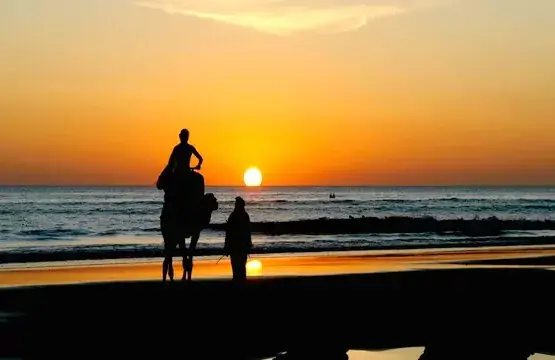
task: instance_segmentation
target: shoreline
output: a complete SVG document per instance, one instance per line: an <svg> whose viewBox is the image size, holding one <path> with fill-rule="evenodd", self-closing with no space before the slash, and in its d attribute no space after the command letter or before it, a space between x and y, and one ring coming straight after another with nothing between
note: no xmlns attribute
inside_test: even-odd
<svg viewBox="0 0 555 360"><path fill-rule="evenodd" d="M253 250L253 255L273 255L342 252L363 251L392 251L473 248L495 248L517 246L550 246L555 245L555 236L500 236L498 237L486 237L457 239L457 242L451 242L443 244L413 244L375 245L363 244L357 245L350 242L344 245L312 247L301 247L293 242L289 245L282 244L274 247L265 247L263 242L255 243ZM158 258L163 256L162 245L139 245L125 245L121 246L133 246L133 248L127 248L113 249L114 246L103 245L108 249L98 249L101 245L89 250L80 249L78 245L70 250L47 251L41 250L12 250L0 252L0 266L7 264L21 264L51 262L138 259ZM223 246L203 243L201 234L201 239L194 255L198 257L222 256Z"/></svg>
<svg viewBox="0 0 555 360"><path fill-rule="evenodd" d="M509 267L526 268L555 268L555 246L496 246L492 247L473 247L391 250L323 252L296 254L273 254L253 255L250 260L257 260L261 265L261 269L249 270L249 277L260 278L286 276L319 276L324 275L377 273L420 270L469 268ZM3 264L0 268L0 288L24 286L63 284L96 282L133 281L146 281L160 279L162 258L138 258L140 259L76 261L11 264ZM195 260L193 279L227 279L231 277L229 258L213 257L200 257ZM182 269L181 258L177 257L174 260L176 279L180 279ZM543 258L554 259L554 261L538 260Z"/></svg>
<svg viewBox="0 0 555 360"><path fill-rule="evenodd" d="M257 258L322 257L350 257L361 256L369 258L374 256L383 257L392 256L396 257L426 254L454 254L458 253L475 254L482 253L488 255L494 253L517 253L519 258L526 250L538 251L555 249L555 243L525 244L510 245L500 244L489 244L470 246L451 244L443 246L403 246L356 248L348 249L332 247L320 250L310 249L286 252L260 251L251 253ZM9 269L60 266L88 266L98 264L134 264L149 263L161 261L164 256L153 256L151 257L94 258L74 260L44 261L16 262L0 263L0 270ZM219 253L211 254L197 249L195 257L199 261L211 261L220 259L224 254ZM176 254L173 261L178 261L180 254Z"/></svg>

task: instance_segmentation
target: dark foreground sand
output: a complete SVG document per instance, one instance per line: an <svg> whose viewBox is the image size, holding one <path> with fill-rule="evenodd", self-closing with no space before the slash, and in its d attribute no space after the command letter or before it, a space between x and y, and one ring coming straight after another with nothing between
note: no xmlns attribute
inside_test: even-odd
<svg viewBox="0 0 555 360"><path fill-rule="evenodd" d="M6 321L0 322L1 356L7 357L44 358L114 357L138 358L176 356L189 359L214 359L267 358L286 351L298 358L317 359L341 359L347 349L365 349L372 350L407 347L427 347L422 359L525 359L533 353L555 353L555 337L551 330L555 320L553 285L555 271L539 269L500 269L469 268L401 271L380 273L251 278L247 284L237 285L225 279L200 280L189 283L162 284L158 281L139 281L73 285L39 286L2 289L0 307Z"/></svg>
<svg viewBox="0 0 555 360"><path fill-rule="evenodd" d="M524 258L513 258L491 259L485 259L477 260L475 259L461 262L461 263L471 265L505 265L528 266L538 266L555 267L555 256L544 256Z"/></svg>

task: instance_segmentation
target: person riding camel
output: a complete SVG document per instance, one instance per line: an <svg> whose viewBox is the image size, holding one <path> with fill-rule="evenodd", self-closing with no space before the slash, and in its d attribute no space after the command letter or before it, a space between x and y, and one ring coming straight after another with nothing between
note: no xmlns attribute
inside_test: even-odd
<svg viewBox="0 0 555 360"><path fill-rule="evenodd" d="M187 172L191 170L190 162L193 154L198 160L198 164L192 169L200 170L203 162L203 158L194 146L188 142L190 135L188 129L182 129L179 135L180 143L175 146L170 156L167 166L171 168L175 172L187 171Z"/></svg>
<svg viewBox="0 0 555 360"><path fill-rule="evenodd" d="M159 190L167 190L171 185L172 179L181 183L191 175L191 170L200 170L203 162L203 158L196 148L196 147L188 142L190 133L187 129L182 129L179 135L180 143L175 146L172 151L167 164L160 175L156 185ZM190 162L193 154L199 160L195 167L191 168Z"/></svg>
<svg viewBox="0 0 555 360"><path fill-rule="evenodd" d="M192 256L190 260L184 242L186 238L195 235L199 214L197 214L202 204L205 191L204 177L193 170L200 170L203 162L203 158L194 146L189 143L189 133L188 129L182 129L179 135L180 143L175 146L165 167L159 177L156 185L159 190L164 190L164 202L161 217L161 225L166 251L164 266L164 279L168 271L173 279L173 269L171 265L171 251L178 245L184 253L184 267L188 272L192 271ZM193 154L198 160L198 164L193 168L189 165Z"/></svg>

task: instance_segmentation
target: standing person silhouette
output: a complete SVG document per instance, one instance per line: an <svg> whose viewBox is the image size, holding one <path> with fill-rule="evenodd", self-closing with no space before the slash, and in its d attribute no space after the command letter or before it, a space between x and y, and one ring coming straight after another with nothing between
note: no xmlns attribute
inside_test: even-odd
<svg viewBox="0 0 555 360"><path fill-rule="evenodd" d="M233 275L233 280L241 282L246 280L247 276L246 265L248 256L251 252L252 246L250 223L250 218L248 214L245 210L245 200L241 197L236 197L235 208L228 218L226 230L224 250L224 254L230 256Z"/></svg>

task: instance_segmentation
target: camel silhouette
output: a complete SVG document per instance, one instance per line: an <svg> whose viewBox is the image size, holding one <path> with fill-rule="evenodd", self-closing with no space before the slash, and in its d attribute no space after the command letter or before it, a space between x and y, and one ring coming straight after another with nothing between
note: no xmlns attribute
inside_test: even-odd
<svg viewBox="0 0 555 360"><path fill-rule="evenodd" d="M181 280L191 280L193 267L193 256L202 230L210 224L212 212L219 208L217 199L213 193L204 193L205 188L203 175L194 171L184 175L172 173L165 168L157 180L157 188L164 191L164 204L160 218L162 234L164 241L164 259L162 268L163 282L169 274L170 281L174 280L173 255L178 247L182 255L183 275ZM186 248L186 240L191 237L190 248Z"/></svg>

